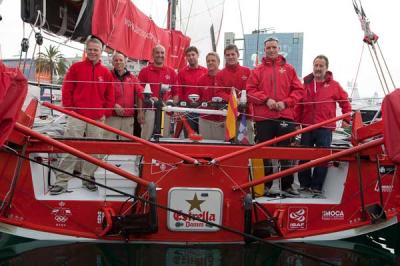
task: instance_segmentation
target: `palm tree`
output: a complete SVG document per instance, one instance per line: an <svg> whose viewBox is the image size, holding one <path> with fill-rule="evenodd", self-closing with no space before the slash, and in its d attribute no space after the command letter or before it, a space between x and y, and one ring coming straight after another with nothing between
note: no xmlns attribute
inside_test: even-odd
<svg viewBox="0 0 400 266"><path fill-rule="evenodd" d="M65 72L66 74L67 66L66 61L63 55L59 50L57 46L49 45L49 47L45 47L45 52L39 52L38 57L35 61L36 67L36 72L39 73L46 72L50 74L50 80L52 84L54 75L60 76L64 76Z"/></svg>

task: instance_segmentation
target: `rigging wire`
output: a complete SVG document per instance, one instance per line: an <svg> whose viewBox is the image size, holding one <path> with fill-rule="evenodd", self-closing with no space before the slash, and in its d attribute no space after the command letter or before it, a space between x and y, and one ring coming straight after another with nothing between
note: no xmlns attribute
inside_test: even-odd
<svg viewBox="0 0 400 266"><path fill-rule="evenodd" d="M241 25L242 33L243 38L245 33L244 30L244 26L243 22L242 13L240 2L240 0L236 1L238 2L239 12ZM243 48L246 52L246 43L247 42L243 41Z"/></svg>
<svg viewBox="0 0 400 266"><path fill-rule="evenodd" d="M256 64L255 64L256 66L259 62L259 45L260 29L260 10L261 0L259 0L258 3L258 16L257 20L258 18L257 27L257 32L256 49Z"/></svg>
<svg viewBox="0 0 400 266"><path fill-rule="evenodd" d="M356 74L352 85L352 90L350 96L350 98L353 98L353 94L356 87L357 82L360 68L362 60L365 47L365 43L363 43L362 49L359 61L357 68Z"/></svg>
<svg viewBox="0 0 400 266"><path fill-rule="evenodd" d="M96 182L92 180L88 180L80 176L72 174L59 168L40 162L18 153L18 152L6 146L10 153L25 160L41 165L51 170L59 171L60 172L82 180L84 180L103 188L107 189L120 194L140 201L146 204L152 205L156 207L165 211L175 213L183 216L197 221L202 222L208 225L213 226L231 233L239 235L249 239L281 249L292 253L297 254L316 261L322 262L328 265L338 266L334 263L333 263L322 258L316 257L312 255L306 253L302 251L287 247L287 246L271 242L262 238L246 233L234 228L214 223L198 217L169 207L146 199L141 196L137 196Z"/></svg>
<svg viewBox="0 0 400 266"><path fill-rule="evenodd" d="M188 19L186 25L185 31L184 34L186 35L189 25L191 17L191 16L193 5L194 0L191 0L190 8L189 10Z"/></svg>
<svg viewBox="0 0 400 266"><path fill-rule="evenodd" d="M384 56L383 55L382 51L380 47L379 43L377 43L377 46L379 50L380 54L382 58L387 72L391 80L393 87L394 88L396 88L396 86L392 77L391 72L390 72Z"/></svg>

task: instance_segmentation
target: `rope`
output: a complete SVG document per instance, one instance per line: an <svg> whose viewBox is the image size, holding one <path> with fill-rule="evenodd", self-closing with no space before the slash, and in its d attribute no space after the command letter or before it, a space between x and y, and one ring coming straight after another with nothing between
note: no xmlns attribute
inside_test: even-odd
<svg viewBox="0 0 400 266"><path fill-rule="evenodd" d="M189 21L190 23L191 14L193 5L193 1L195 0L191 0L191 2L189 12L187 21L185 30L184 34L186 35L188 27L189 27Z"/></svg>
<svg viewBox="0 0 400 266"><path fill-rule="evenodd" d="M242 31L242 35L243 37L245 33L244 28L243 20L242 16L242 12L240 4L240 0L236 1L238 2L239 11L241 26ZM246 42L243 42L243 49L246 50Z"/></svg>
<svg viewBox="0 0 400 266"><path fill-rule="evenodd" d="M365 46L364 42L362 48L362 49L359 61L357 68L356 74L354 80L353 84L352 85L352 89L350 97L351 99L353 96L354 90L355 90L358 77L360 68L363 55Z"/></svg>
<svg viewBox="0 0 400 266"><path fill-rule="evenodd" d="M382 52L380 47L378 42L377 44L378 48L381 56L384 62L385 67L388 74L390 78L394 89L396 88L396 86L392 77L391 72L390 72L387 64Z"/></svg>
<svg viewBox="0 0 400 266"><path fill-rule="evenodd" d="M379 73L377 65L375 61L377 60L373 57L373 56L370 46L368 46L368 49L371 56L371 60L372 59L375 70L378 76L378 78L380 82L382 89L385 95L386 95L386 91L385 91L383 82Z"/></svg>

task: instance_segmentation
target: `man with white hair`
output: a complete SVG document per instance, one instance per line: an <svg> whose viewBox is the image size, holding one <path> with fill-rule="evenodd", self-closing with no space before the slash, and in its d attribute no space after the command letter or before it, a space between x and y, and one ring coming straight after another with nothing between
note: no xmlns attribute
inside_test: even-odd
<svg viewBox="0 0 400 266"><path fill-rule="evenodd" d="M143 101L143 87L139 84L139 80L129 71L126 68L127 58L122 54L117 52L113 55L112 62L113 67L112 74L114 82L115 102L114 109L111 116L107 117L105 124L133 135L135 108L137 107L138 110L137 117L139 124L144 124ZM103 136L108 139L116 139L117 135L109 131L106 131Z"/></svg>

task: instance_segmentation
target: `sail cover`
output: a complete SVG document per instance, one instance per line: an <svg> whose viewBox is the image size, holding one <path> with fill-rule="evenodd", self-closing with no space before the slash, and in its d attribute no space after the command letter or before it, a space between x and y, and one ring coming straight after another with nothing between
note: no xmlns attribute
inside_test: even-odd
<svg viewBox="0 0 400 266"><path fill-rule="evenodd" d="M12 130L17 119L18 115L23 103L27 93L27 81L19 69L15 68L7 68L0 60L0 147L4 144Z"/></svg>
<svg viewBox="0 0 400 266"><path fill-rule="evenodd" d="M400 144L399 140L400 132L400 104L399 106L400 98L400 89L397 89L391 93L386 95L382 103L382 116L384 124L384 138L385 146L389 157L395 164L400 164Z"/></svg>
<svg viewBox="0 0 400 266"><path fill-rule="evenodd" d="M185 65L184 51L190 44L190 38L184 35L179 31L173 31L160 28L148 17L143 13L129 0L21 0L21 17L23 21L55 34L63 36L77 41L84 42L89 35L93 35L102 40L105 45L124 54L132 59L145 60L151 61L151 52L153 47L158 44L163 45L166 49L166 64L171 67L175 68L179 68Z"/></svg>

